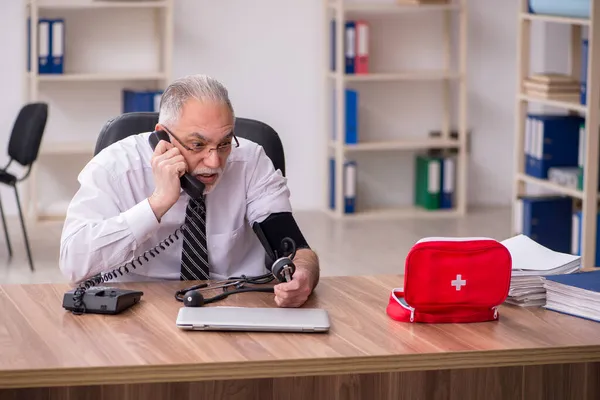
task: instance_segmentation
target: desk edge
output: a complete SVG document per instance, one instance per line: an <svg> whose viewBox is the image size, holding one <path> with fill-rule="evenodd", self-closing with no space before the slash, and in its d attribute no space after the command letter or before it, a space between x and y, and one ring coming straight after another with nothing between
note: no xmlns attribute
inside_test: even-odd
<svg viewBox="0 0 600 400"><path fill-rule="evenodd" d="M186 364L85 367L49 369L0 370L0 389L18 388L74 386L172 382L269 378L281 378L295 376L310 376L398 372L431 370L498 367L572 363L600 362L600 345L545 348L428 353L424 354L404 354L377 356L274 360Z"/></svg>

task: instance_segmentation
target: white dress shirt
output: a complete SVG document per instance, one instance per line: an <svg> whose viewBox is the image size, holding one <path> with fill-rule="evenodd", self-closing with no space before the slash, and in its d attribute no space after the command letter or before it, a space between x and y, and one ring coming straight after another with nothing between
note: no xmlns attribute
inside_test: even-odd
<svg viewBox="0 0 600 400"><path fill-rule="evenodd" d="M63 274L73 282L79 282L98 274L108 272L134 260L169 237L183 224L189 196L182 190L178 201L158 222L147 200L155 188L151 164L152 150L148 141L149 132L128 137L104 149L89 162L78 176L80 187L69 205L61 238L60 267ZM261 145L239 137L240 146L232 149L218 183L206 197L206 229L211 278L220 279L243 274L258 275L268 272L265 268L265 251L252 229L252 223L262 221L270 214L276 212L291 212L287 180L273 165ZM148 256L149 261L136 262L135 270L128 264L129 274L116 276L112 281L179 280L183 236L180 231L179 237L156 257Z"/></svg>

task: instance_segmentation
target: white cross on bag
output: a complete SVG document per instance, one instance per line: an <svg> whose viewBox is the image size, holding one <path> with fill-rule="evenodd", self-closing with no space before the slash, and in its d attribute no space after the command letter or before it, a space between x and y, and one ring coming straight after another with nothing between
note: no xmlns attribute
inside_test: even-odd
<svg viewBox="0 0 600 400"><path fill-rule="evenodd" d="M457 274L456 279L451 281L451 285L456 287L456 290L459 291L461 290L461 287L466 285L466 280L463 280L461 274Z"/></svg>

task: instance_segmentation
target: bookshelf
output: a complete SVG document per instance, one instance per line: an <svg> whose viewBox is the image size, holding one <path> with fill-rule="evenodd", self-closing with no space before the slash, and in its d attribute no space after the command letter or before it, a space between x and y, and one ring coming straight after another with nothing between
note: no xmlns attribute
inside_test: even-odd
<svg viewBox="0 0 600 400"><path fill-rule="evenodd" d="M25 26L24 59L30 59L30 68L24 67L24 97L26 102L49 101L49 116L38 158L31 171L24 203L24 210L29 220L36 222L47 220L64 219L70 196L77 188L76 175L93 156L96 140L104 122L122 112L122 89L165 90L171 75L173 47L173 0L25 0ZM64 18L64 52L63 71L59 73L45 73L38 68L39 27L37 23L27 23L41 18ZM49 200L43 185L54 187L55 198L62 192L62 198ZM63 169L54 169L58 165Z"/></svg>
<svg viewBox="0 0 600 400"><path fill-rule="evenodd" d="M347 219L430 218L455 217L465 215L467 208L467 152L468 148L467 127L467 4L467 0L450 0L443 2L422 4L418 1L389 0L385 2L354 2L346 0L324 0L324 29L326 33L325 58L325 89L328 109L325 129L327 133L326 170L324 185L326 196L326 212L333 217ZM355 199L355 209L348 213L344 208L345 195L344 170L344 161L356 156L374 158L384 154L407 154L432 150L453 150L455 154L454 200L451 208L427 209L400 202L389 207L362 207L359 195ZM438 68L403 69L383 71L371 63L373 56L369 54L369 72L358 72L346 73L344 48L346 39L345 21L374 18L373 23L378 23L381 17L391 17L400 24L416 15L423 16L435 15L443 21L442 35L439 39L442 61ZM419 130L420 136L406 137L399 133L385 139L365 139L361 133L370 127L362 127L356 144L345 141L345 128L346 90L351 84L370 85L388 85L414 84L441 85L443 106L439 121L433 120L429 131ZM414 181L404 183L407 189L414 190ZM456 125L452 125L453 111L457 112ZM331 208L333 181L335 188L333 192L335 207ZM439 137L431 137L431 131L440 131ZM453 45L453 34L457 34L456 45ZM367 40L371 40L371 21ZM394 38L389 38L390 43L385 46L393 46ZM331 68L332 58L335 57L335 68ZM334 159L333 175L329 170ZM455 20L458 27L456 33L453 28ZM368 42L369 53L372 48L372 42ZM336 26L332 32L332 20ZM361 87L353 89L360 93Z"/></svg>
<svg viewBox="0 0 600 400"><path fill-rule="evenodd" d="M597 268L595 260L597 233L597 218L592 217L598 214L598 164L599 137L600 77L600 4L590 0L589 18L530 13L528 0L520 0L518 15L517 91L516 96L516 136L514 144L515 164L513 203L516 207L519 198L527 194L528 185L533 188L542 190L547 193L559 194L573 198L576 202L581 204L582 218L580 242L581 246L582 266L584 270ZM529 175L525 172L526 122L530 107L534 105L546 109L561 110L567 114L579 115L585 118L583 150L583 190L559 184L548 179L543 179ZM532 23L555 24L570 26L570 71L566 74L577 81L587 78L587 89L585 105L578 101L560 100L527 94L525 82L530 74L539 72L530 72L530 50ZM587 77L582 76L582 41L585 37L584 29L587 29L588 48L587 63ZM515 217L513 221L513 232L519 232L522 219ZM513 212L518 215L519 211L514 208ZM547 14L558 14L554 12Z"/></svg>

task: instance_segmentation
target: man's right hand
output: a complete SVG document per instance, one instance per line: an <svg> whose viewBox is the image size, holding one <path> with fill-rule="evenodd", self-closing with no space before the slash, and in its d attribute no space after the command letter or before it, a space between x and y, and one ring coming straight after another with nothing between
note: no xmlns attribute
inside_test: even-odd
<svg viewBox="0 0 600 400"><path fill-rule="evenodd" d="M180 177L187 172L187 163L177 147L167 141L161 140L157 145L152 156L151 163L155 185L155 189L152 195L148 198L151 207L158 221L160 221L162 217L177 201L180 196Z"/></svg>

